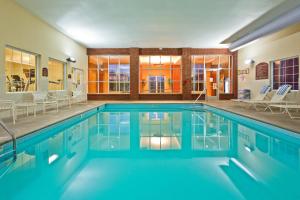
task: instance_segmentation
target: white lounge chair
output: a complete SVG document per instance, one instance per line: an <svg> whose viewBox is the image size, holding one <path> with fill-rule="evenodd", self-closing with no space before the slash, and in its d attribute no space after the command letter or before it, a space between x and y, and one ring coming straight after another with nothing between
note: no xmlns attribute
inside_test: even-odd
<svg viewBox="0 0 300 200"><path fill-rule="evenodd" d="M300 116L296 116L290 111L292 110L296 110L294 111L299 112L300 108L300 103L297 104L291 103L286 102L285 104L281 104L277 105L278 104L273 104L269 105L271 111L274 112L272 109L273 108L279 108L281 111L283 108L283 112L281 113L287 113L291 119L300 119Z"/></svg>
<svg viewBox="0 0 300 200"><path fill-rule="evenodd" d="M233 102L241 103L245 102L246 103L250 101L261 101L265 100L268 94L271 90L271 87L269 85L265 85L263 86L262 86L260 90L258 95L254 98L250 100L248 99L232 99Z"/></svg>
<svg viewBox="0 0 300 200"><path fill-rule="evenodd" d="M271 100L252 100L244 101L242 102L248 103L253 106L258 111L257 106L260 106L258 105L265 107L264 111L269 110L267 109L271 110L269 106L269 105L274 104L280 104L285 103L284 99L288 93L289 93L291 89L291 85L283 85L278 88L278 89L272 97Z"/></svg>
<svg viewBox="0 0 300 200"><path fill-rule="evenodd" d="M9 111L10 111L13 119L13 124L15 124L17 118L16 111L15 102L11 100L0 100L0 110Z"/></svg>
<svg viewBox="0 0 300 200"><path fill-rule="evenodd" d="M54 99L50 98L47 92L34 92L36 93L32 93L33 97L33 102L38 105L39 104L41 104L43 109L43 113L47 112L46 111L46 107L49 106L54 105L56 108L57 113L58 111L58 101Z"/></svg>
<svg viewBox="0 0 300 200"><path fill-rule="evenodd" d="M80 90L76 91L73 91L72 102L73 103L86 103L87 101L86 95Z"/></svg>
<svg viewBox="0 0 300 200"><path fill-rule="evenodd" d="M51 92L53 93L49 93L49 97L53 100L55 100L59 103L58 104L61 102L63 104L65 104L69 106L70 109L71 107L71 97L64 92Z"/></svg>

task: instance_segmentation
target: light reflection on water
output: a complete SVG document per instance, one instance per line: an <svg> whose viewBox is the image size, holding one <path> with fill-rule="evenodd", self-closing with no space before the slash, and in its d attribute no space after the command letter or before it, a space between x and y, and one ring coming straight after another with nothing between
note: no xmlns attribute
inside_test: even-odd
<svg viewBox="0 0 300 200"><path fill-rule="evenodd" d="M197 199L199 195L203 198L218 199L299 199L300 195L298 188L300 178L299 171L299 141L295 137L295 141L274 137L267 131L256 130L236 121L210 111L196 112L184 110L145 110L135 111L127 110L119 112L113 110L100 112L71 127L59 131L47 139L43 139L27 147L19 153L16 162L9 167L2 167L0 182L0 197L7 199L65 199L138 199L142 198L147 199ZM149 189L154 187L160 195Z"/></svg>

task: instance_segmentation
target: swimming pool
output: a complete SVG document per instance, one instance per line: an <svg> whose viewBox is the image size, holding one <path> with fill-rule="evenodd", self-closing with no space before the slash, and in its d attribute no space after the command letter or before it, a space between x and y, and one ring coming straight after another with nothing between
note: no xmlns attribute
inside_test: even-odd
<svg viewBox="0 0 300 200"><path fill-rule="evenodd" d="M300 181L300 137L295 133L244 117L207 106L197 106L190 104L107 104L19 139L17 161L12 162L12 158L2 159L0 167L0 199L85 199L211 199L300 199L299 185ZM11 147L7 144L3 151Z"/></svg>

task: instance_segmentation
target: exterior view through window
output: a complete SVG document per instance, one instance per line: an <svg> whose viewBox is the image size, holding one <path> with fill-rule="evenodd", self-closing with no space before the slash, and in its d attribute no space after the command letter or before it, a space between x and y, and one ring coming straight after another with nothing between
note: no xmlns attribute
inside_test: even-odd
<svg viewBox="0 0 300 200"><path fill-rule="evenodd" d="M6 87L6 91L9 92L24 92L35 91L36 89L36 79L37 59L37 55L29 52L13 48L14 47L6 47L5 50L5 67Z"/></svg>
<svg viewBox="0 0 300 200"><path fill-rule="evenodd" d="M273 77L272 75L273 87L274 90L278 89L281 85L288 84L292 86L292 90L299 90L299 59L298 57L295 57L291 58L273 61L271 62Z"/></svg>
<svg viewBox="0 0 300 200"><path fill-rule="evenodd" d="M100 55L98 56L89 56L89 66L88 75L89 79L88 86L88 90L90 94L108 93L113 94L125 93L129 93L130 89L130 56L106 56Z"/></svg>
<svg viewBox="0 0 300 200"><path fill-rule="evenodd" d="M140 85L140 93L157 94L172 94L181 93L181 69L182 71L181 62L181 56L140 56L140 81L139 79Z"/></svg>

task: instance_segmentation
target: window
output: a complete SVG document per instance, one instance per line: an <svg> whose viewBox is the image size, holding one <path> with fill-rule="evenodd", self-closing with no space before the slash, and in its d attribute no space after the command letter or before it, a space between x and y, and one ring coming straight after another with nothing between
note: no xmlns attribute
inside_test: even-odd
<svg viewBox="0 0 300 200"><path fill-rule="evenodd" d="M293 57L295 58L291 58L273 61L271 62L272 70L272 75L273 89L278 89L281 85L288 84L292 86L292 90L299 90L299 58L297 57Z"/></svg>
<svg viewBox="0 0 300 200"><path fill-rule="evenodd" d="M65 70L65 63L54 59L49 59L48 64L48 90L64 90Z"/></svg>
<svg viewBox="0 0 300 200"><path fill-rule="evenodd" d="M207 96L215 96L218 94L223 94L232 93L232 56L228 55L199 55L195 56L192 56L192 93L199 93L205 89L207 90Z"/></svg>
<svg viewBox="0 0 300 200"><path fill-rule="evenodd" d="M219 92L220 94L225 93L225 94L232 93L232 87L231 82L232 84L232 64L231 66L232 60L232 56L222 55L220 56L219 69Z"/></svg>
<svg viewBox="0 0 300 200"><path fill-rule="evenodd" d="M204 56L193 56L192 59L192 92L195 93L199 93L204 90Z"/></svg>
<svg viewBox="0 0 300 200"><path fill-rule="evenodd" d="M90 94L95 93L107 93L114 94L125 93L129 93L130 89L130 56L89 56L89 70L88 74L89 80L88 89Z"/></svg>
<svg viewBox="0 0 300 200"><path fill-rule="evenodd" d="M6 47L5 50L5 65L6 87L6 91L9 92L24 92L35 91L36 89L36 80L37 58L37 54L30 53L22 50L16 49L12 47Z"/></svg>
<svg viewBox="0 0 300 200"><path fill-rule="evenodd" d="M140 93L145 94L153 93L153 94L157 93L162 94L172 94L181 93L181 56L140 56Z"/></svg>

